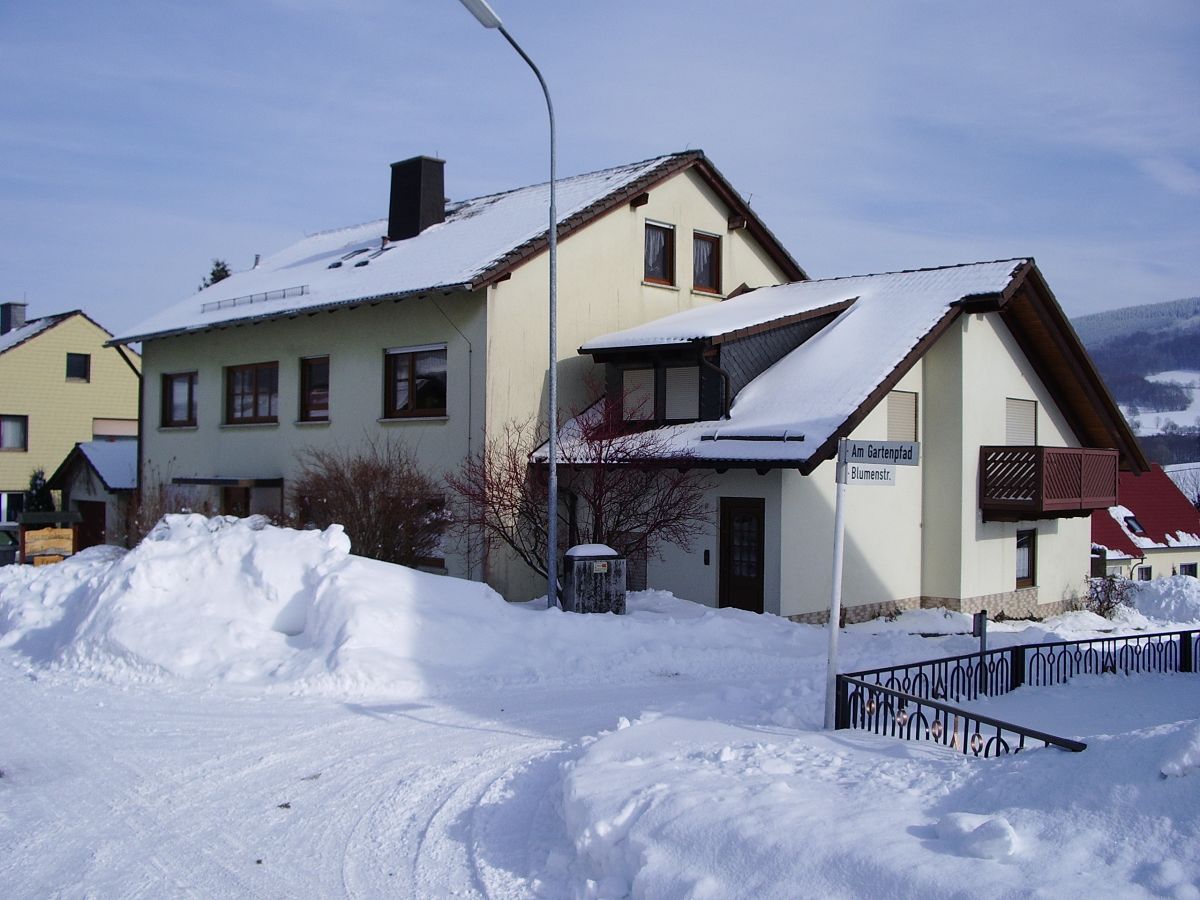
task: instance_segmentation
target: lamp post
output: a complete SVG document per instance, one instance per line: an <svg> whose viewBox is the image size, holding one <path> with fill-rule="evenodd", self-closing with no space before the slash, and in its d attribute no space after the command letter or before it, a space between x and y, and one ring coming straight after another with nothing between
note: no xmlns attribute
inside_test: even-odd
<svg viewBox="0 0 1200 900"><path fill-rule="evenodd" d="M548 410L548 453L549 475L548 484L547 583L547 606L557 604L557 517L558 495L557 468L557 289L556 158L556 138L554 112L549 91L544 78L535 64L504 27L500 19L485 0L459 0L485 28L497 29L531 69L535 75L544 93L549 117L550 143L550 182L548 243L549 247L549 387Z"/></svg>

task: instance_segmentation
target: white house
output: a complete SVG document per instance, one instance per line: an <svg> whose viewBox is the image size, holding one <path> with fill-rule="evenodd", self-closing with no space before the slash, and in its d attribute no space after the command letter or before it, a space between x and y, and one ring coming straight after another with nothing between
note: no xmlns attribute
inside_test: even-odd
<svg viewBox="0 0 1200 900"><path fill-rule="evenodd" d="M826 619L831 587L836 451L841 438L920 442L920 465L896 468L894 486L848 485L843 600L850 621L905 608L940 605L967 611L1051 613L1081 590L1089 567L1091 511L1116 502L1118 466L1136 473L1148 469L1143 453L1032 260L1011 260L764 287L723 304L706 306L589 339L579 350L607 368L607 394L625 404L630 427L655 427L668 444L662 463L713 470L710 532L686 554L669 547L663 560L648 560L647 583L714 606L735 606L814 622Z"/></svg>
<svg viewBox="0 0 1200 900"><path fill-rule="evenodd" d="M143 485L170 484L190 506L230 512L277 512L288 504L288 486L305 448L343 446L389 437L404 441L433 476L456 468L502 425L544 414L546 399L548 186L544 184L464 201L445 201L443 161L420 157L393 165L389 218L311 236L162 311L117 339L117 343L143 342L144 374L141 417ZM560 386L562 409L584 400L586 376L594 367L573 349L589 338L692 308L716 306L735 289L803 279L805 273L701 152L691 150L558 181ZM445 558L446 572L489 581L514 599L537 593L538 580L501 553L485 558L468 550Z"/></svg>

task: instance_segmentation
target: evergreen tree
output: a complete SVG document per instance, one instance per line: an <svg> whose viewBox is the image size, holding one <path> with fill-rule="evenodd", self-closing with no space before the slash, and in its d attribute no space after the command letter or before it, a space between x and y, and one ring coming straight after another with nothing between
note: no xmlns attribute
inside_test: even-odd
<svg viewBox="0 0 1200 900"><path fill-rule="evenodd" d="M232 274L227 263L223 260L214 258L210 272L203 280L198 289L202 290L214 284L227 278Z"/></svg>
<svg viewBox="0 0 1200 900"><path fill-rule="evenodd" d="M38 468L33 471L30 478L25 507L25 512L54 512L53 496L47 484L43 468Z"/></svg>

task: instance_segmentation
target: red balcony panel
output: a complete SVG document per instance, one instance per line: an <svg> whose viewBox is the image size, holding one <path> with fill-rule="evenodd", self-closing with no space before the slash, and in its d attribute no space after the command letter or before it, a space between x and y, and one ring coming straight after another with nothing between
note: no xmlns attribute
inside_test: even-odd
<svg viewBox="0 0 1200 900"><path fill-rule="evenodd" d="M1021 520L1089 515L1093 510L1115 505L1117 501L1118 455L1116 450L1030 446L986 446L980 448L979 501L984 520Z"/></svg>

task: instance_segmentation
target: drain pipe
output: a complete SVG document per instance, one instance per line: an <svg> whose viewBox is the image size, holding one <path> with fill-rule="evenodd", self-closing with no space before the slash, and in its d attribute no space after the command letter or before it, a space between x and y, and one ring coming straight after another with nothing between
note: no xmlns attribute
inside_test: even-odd
<svg viewBox="0 0 1200 900"><path fill-rule="evenodd" d="M700 355L700 360L701 364L714 371L723 379L723 392L722 415L722 419L728 419L730 415L730 410L732 390L732 381L731 377L727 371L706 358L705 353L702 351Z"/></svg>

